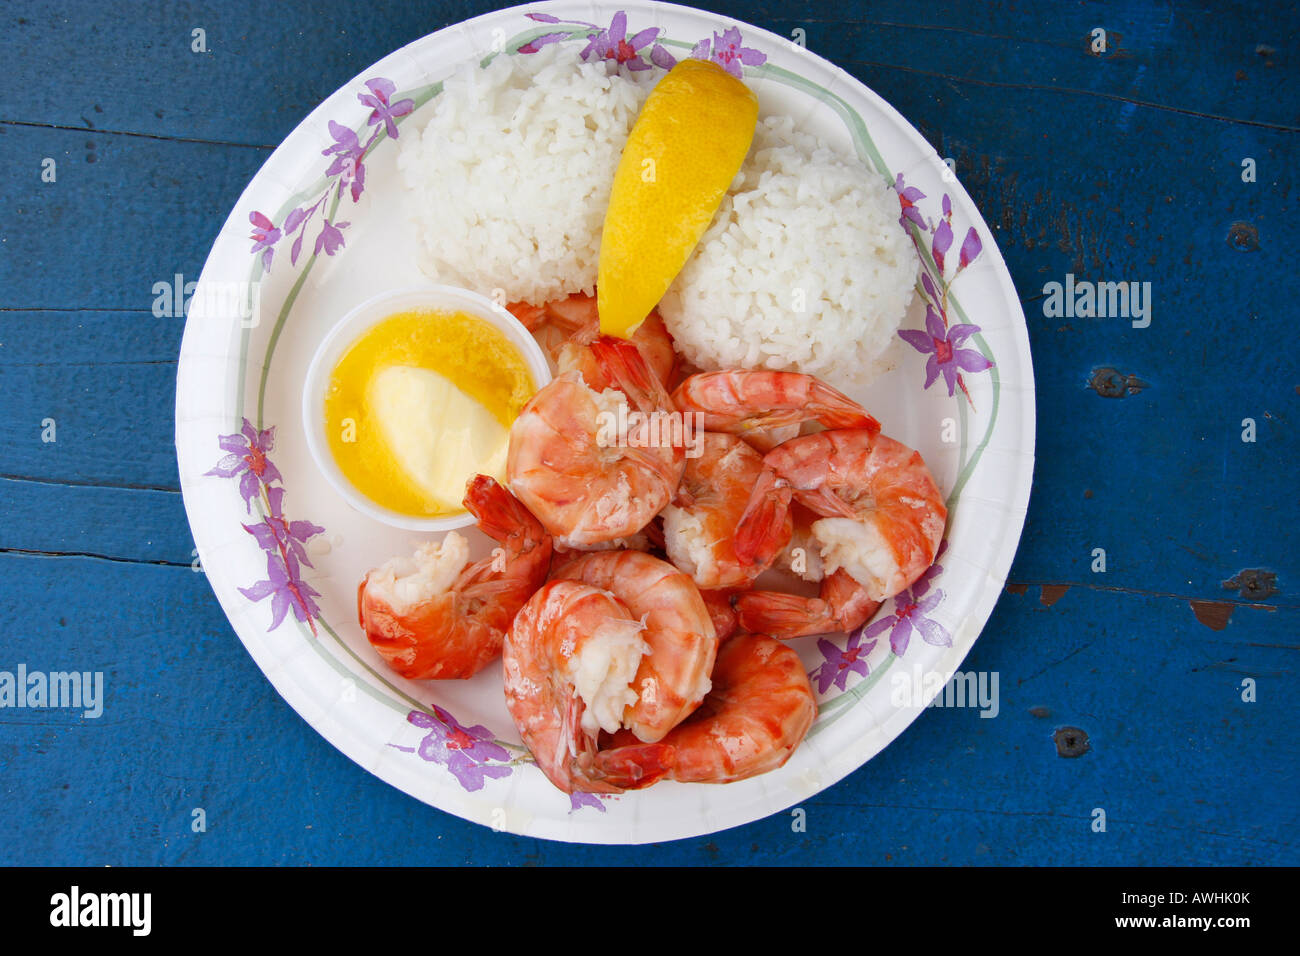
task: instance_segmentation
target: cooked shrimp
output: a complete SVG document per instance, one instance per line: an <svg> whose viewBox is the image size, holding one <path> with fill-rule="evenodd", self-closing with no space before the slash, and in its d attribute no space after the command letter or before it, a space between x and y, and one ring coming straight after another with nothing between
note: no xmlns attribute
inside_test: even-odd
<svg viewBox="0 0 1300 956"><path fill-rule="evenodd" d="M578 293L537 306L521 302L508 304L506 308L528 328L550 356L559 373L572 370L580 371L588 386L598 391L611 386L611 381L592 354L588 346L599 337L599 319L596 297ZM677 357L671 336L658 312L653 310L631 338L641 351L649 367L666 386L671 381L677 365Z"/></svg>
<svg viewBox="0 0 1300 956"><path fill-rule="evenodd" d="M772 562L789 541L792 525L788 512L792 493L786 485L777 485L772 472L765 469L762 456L739 437L719 432L704 432L699 443L701 455L687 458L682 480L672 504L662 510L665 545L669 559L692 577L701 589L748 587Z"/></svg>
<svg viewBox="0 0 1300 956"><path fill-rule="evenodd" d="M860 428L878 432L880 424L857 403L815 377L799 373L761 370L723 370L689 376L673 393L674 404L681 412L696 412L703 415L702 424L707 431L720 431L739 435L764 452L791 436L791 428L808 421L815 421L827 428Z"/></svg>
<svg viewBox="0 0 1300 956"><path fill-rule="evenodd" d="M645 622L644 640L649 650L642 658L632 685L636 698L627 705L621 723L643 742L657 742L698 705L708 692L718 641L708 608L691 578L665 561L637 551L591 552L556 571L555 579L574 580L607 591L624 603L634 618Z"/></svg>
<svg viewBox="0 0 1300 956"><path fill-rule="evenodd" d="M842 567L865 590L867 598L880 602L910 586L932 563L944 531L947 513L943 498L920 453L870 429L840 429L799 437L782 444L766 454L763 462L792 487L795 499L823 517L811 526L827 575Z"/></svg>
<svg viewBox="0 0 1300 956"><path fill-rule="evenodd" d="M811 635L852 631L868 621L881 606L881 602L871 599L864 588L846 572L843 567L823 579L818 597L808 597L782 592L753 590L737 594L733 600L737 626L743 631L766 634L782 640Z"/></svg>
<svg viewBox="0 0 1300 956"><path fill-rule="evenodd" d="M670 407L666 390L648 369L638 349L628 341L603 337L592 344L593 354L618 387L598 392L587 386L576 371L563 374L539 391L525 406L511 428L507 461L508 486L562 546L580 548L634 535L645 527L670 500L679 483L685 462L683 429L664 426L665 420L681 418L664 410Z"/></svg>
<svg viewBox="0 0 1300 956"><path fill-rule="evenodd" d="M468 543L461 535L450 531L441 543L431 542L418 549L412 559L394 558L366 575L358 589L358 618L366 636L387 664L402 676L412 679L469 678L500 654L505 631L522 605L545 581L551 558L551 540L537 520L494 479L479 474L468 483L465 505L479 520L480 528L503 545L494 554L468 567Z"/></svg>
<svg viewBox="0 0 1300 956"><path fill-rule="evenodd" d="M635 618L621 601L606 591L574 580L555 580L540 588L516 615L505 640L503 658L506 705L524 742L549 780L564 792L618 792L628 786L645 786L662 776L673 752L657 744L636 744L603 761L598 759L597 738L600 731L615 732L621 727L625 710L637 700L632 681L649 646L644 638L648 626Z"/></svg>
<svg viewBox="0 0 1300 956"><path fill-rule="evenodd" d="M701 706L660 742L671 752L639 753L635 746L619 747L628 738L616 734L611 747L600 755L605 762L619 764L625 783L635 775L627 769L645 761L642 777L647 784L633 783L628 788L644 786L666 777L681 782L726 783L749 778L781 767L805 737L817 714L816 698L799 656L789 647L766 635L743 634L732 637L720 647L713 671L713 688Z"/></svg>

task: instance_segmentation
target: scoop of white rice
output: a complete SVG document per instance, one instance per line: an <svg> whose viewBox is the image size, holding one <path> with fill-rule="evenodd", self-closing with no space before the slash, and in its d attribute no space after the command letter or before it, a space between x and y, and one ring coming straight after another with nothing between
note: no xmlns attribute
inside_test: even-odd
<svg viewBox="0 0 1300 956"><path fill-rule="evenodd" d="M899 225L899 199L888 182L851 157L842 156L816 138L796 130L788 116L762 119L738 185L734 185L690 260L661 303L660 310L680 352L700 369L741 368L794 369L817 376L842 389L867 383L897 362L896 332L913 297L919 263L913 245Z"/></svg>
<svg viewBox="0 0 1300 956"><path fill-rule="evenodd" d="M645 79L602 62L584 63L573 50L557 43L533 54L499 55L483 69L475 61L448 78L432 105L423 129L403 142L397 162L410 193L420 246L421 268L437 281L472 288L490 296L498 288L507 300L539 304L576 292L594 291L603 218L621 153L644 100L660 71L648 71Z"/></svg>

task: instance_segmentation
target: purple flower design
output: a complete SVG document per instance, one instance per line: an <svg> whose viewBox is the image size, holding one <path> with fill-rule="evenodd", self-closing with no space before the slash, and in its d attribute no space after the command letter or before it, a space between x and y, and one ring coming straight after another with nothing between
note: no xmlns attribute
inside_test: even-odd
<svg viewBox="0 0 1300 956"><path fill-rule="evenodd" d="M856 673L864 677L870 674L866 659L876 645L875 639L862 645L865 628L859 628L849 638L844 648L840 649L832 642L824 638L818 640L818 647L825 659L823 664L809 675L818 681L818 693L825 694L832 684L845 691L849 673Z"/></svg>
<svg viewBox="0 0 1300 956"><path fill-rule="evenodd" d="M959 255L959 271L965 268L979 256L982 251L982 243L975 227L970 227L961 247Z"/></svg>
<svg viewBox="0 0 1300 956"><path fill-rule="evenodd" d="M576 791L569 795L571 804L570 814L584 806L594 807L602 812L606 812L606 809L601 799L594 794Z"/></svg>
<svg viewBox="0 0 1300 956"><path fill-rule="evenodd" d="M337 193L341 196L344 187L349 185L353 201L356 202L364 189L364 181L365 171L362 162L366 147L362 145L356 133L349 128L330 120L328 126L335 143L322 151L322 155L329 156L334 155L334 159L326 171L327 176L338 177ZM302 220L295 221L294 226L290 226L290 219L286 218L286 231L293 231ZM295 208L294 212L301 212Z"/></svg>
<svg viewBox="0 0 1300 956"><path fill-rule="evenodd" d="M905 230L907 221L911 221L923 230L927 230L928 226L915 204L926 196L916 186L904 186L903 176L900 172L896 177L895 188L899 196L902 213L899 221Z"/></svg>
<svg viewBox="0 0 1300 956"><path fill-rule="evenodd" d="M650 55L650 59L653 64L658 67L665 70L670 70L675 66L678 61L667 49L660 44L656 43L652 49Z"/></svg>
<svg viewBox="0 0 1300 956"><path fill-rule="evenodd" d="M267 578L247 588L238 588L245 597L256 602L271 598L272 620L269 630L277 629L291 609L296 619L309 625L316 635L315 618L321 613L313 598L321 596L301 576L301 566L312 567L305 546L308 541L325 529L308 521L292 521L283 513L284 489L271 483L282 482L282 475L267 456L274 446L274 427L258 430L245 418L239 433L217 437L219 445L227 454L205 474L225 478L239 477L239 494L251 513L253 500L260 497L267 507L262 522L242 525L254 538L267 556Z"/></svg>
<svg viewBox="0 0 1300 956"><path fill-rule="evenodd" d="M299 562L292 552L267 552L267 579L247 588L238 588L241 594L255 602L259 602L270 596L272 600L272 620L268 630L275 630L285 619L287 611L292 609L298 622L308 623L315 635L314 619L319 615L319 608L312 599L321 595L301 579Z"/></svg>
<svg viewBox="0 0 1300 956"><path fill-rule="evenodd" d="M543 46L562 41L570 38L570 33L566 32L558 32L540 36L519 47L517 53L530 54L538 52Z"/></svg>
<svg viewBox="0 0 1300 956"><path fill-rule="evenodd" d="M926 272L922 272L921 277L921 281L927 302L939 302L941 298L930 275Z"/></svg>
<svg viewBox="0 0 1300 956"><path fill-rule="evenodd" d="M305 520L291 521L282 514L282 505L285 492L282 487L266 487L266 493L271 513L261 523L242 526L252 535L264 551L273 552L282 542L294 558L302 564L312 567L305 546L306 542L316 535L324 532L324 528Z"/></svg>
<svg viewBox="0 0 1300 956"><path fill-rule="evenodd" d="M932 255L939 273L943 275L945 269L944 256L951 247L953 239L953 234L950 223L947 219L942 219L938 224L935 229L931 246ZM945 201L949 198L945 195Z"/></svg>
<svg viewBox="0 0 1300 956"><path fill-rule="evenodd" d="M333 256L344 247L343 231L350 222L331 221L324 209L332 190L336 200L341 200L346 189L355 205L365 190L365 174L364 157L383 134L394 139L399 137L398 120L414 111L414 100L409 98L392 101L397 86L390 80L378 77L366 81L366 92L357 93L358 102L370 109L365 125L375 128L364 143L356 131L331 119L327 124L333 142L321 151L321 155L332 159L324 174L331 180L314 204L292 208L278 229L270 218L257 211L250 214L250 220L255 227L253 252L263 251L263 267L269 273L272 260L273 246L279 239L296 233L290 252L290 265L296 265L305 241L308 223L322 211L320 231L315 240L312 254Z"/></svg>
<svg viewBox="0 0 1300 956"><path fill-rule="evenodd" d="M951 637L944 627L927 616L943 601L944 591L937 589L930 594L930 583L944 570L937 562L947 549L946 538L940 545L935 557L936 562L909 588L896 595L894 613L871 624L864 629L862 637L876 639L888 630L891 649L896 656L902 656L909 645L913 631L919 632L926 643L937 646L951 646Z"/></svg>
<svg viewBox="0 0 1300 956"><path fill-rule="evenodd" d="M407 719L410 724L430 731L416 748L391 744L395 749L416 753L424 760L446 767L466 791L482 790L486 778L502 778L510 775L512 768L491 761L509 761L509 753L495 741L484 726L463 727L446 711L432 704L433 716L417 711L409 712Z"/></svg>
<svg viewBox="0 0 1300 956"><path fill-rule="evenodd" d="M317 238L314 249L314 254L319 255L323 249L327 255L332 256L344 245L344 238L341 230L349 226L349 222L332 223L327 220L323 220L322 229Z"/></svg>
<svg viewBox="0 0 1300 956"><path fill-rule="evenodd" d="M385 78L377 78L366 81L366 86L370 90L369 94L358 94L358 100L364 105L373 107L366 123L372 126L382 122L389 137L395 139L399 136L395 119L411 113L414 108L414 100L407 98L392 104L390 99L396 88L393 82Z"/></svg>
<svg viewBox="0 0 1300 956"><path fill-rule="evenodd" d="M517 49L517 53L528 54L537 53L544 46L570 39L574 31L561 31L542 35L524 44ZM566 22L596 30L595 24L591 24L580 21L562 21L552 15L528 13L527 17L536 21L551 24L558 24Z"/></svg>
<svg viewBox="0 0 1300 956"><path fill-rule="evenodd" d="M669 70L678 62L657 40L661 29L656 27L646 28L629 37L627 30L627 15L621 10L614 13L609 27L602 29L593 24L582 21L566 21L547 14L526 13L530 19L547 24L567 24L588 29L588 42L579 55L584 61L611 60L633 71L644 71L656 66ZM543 34L518 48L518 53L537 53L543 46L567 40L581 30ZM643 52L649 47L649 63L643 56Z"/></svg>
<svg viewBox="0 0 1300 956"><path fill-rule="evenodd" d="M240 476L239 491L249 513L253 499L257 497L260 487L266 483L281 480L279 471L267 456L274 446L274 427L258 431L245 419L240 433L218 437L220 447L229 453L205 474L225 478Z"/></svg>
<svg viewBox="0 0 1300 956"><path fill-rule="evenodd" d="M947 310L949 286L982 252L982 243L976 228L969 228L959 249L957 267L951 279L946 278L947 260L955 239L952 223L953 209L951 198L945 193L941 199L942 217L932 227L922 215L917 203L926 196L918 188L905 184L902 174L898 174L894 183L902 211L899 222L915 245L923 267L920 278L921 292L927 305L925 330L901 330L897 334L921 353L929 355L925 388L929 388L942 373L951 398L959 387L967 401L971 401L962 372L976 373L992 368L994 363L977 350L961 347L968 338L982 330L974 324L961 324L949 327ZM930 233L928 251L923 243L922 233ZM917 226L916 232L909 229L909 224Z"/></svg>
<svg viewBox="0 0 1300 956"><path fill-rule="evenodd" d="M992 367L993 363L978 351L959 347L980 328L972 324L957 325L946 329L939 315L932 305L927 305L926 330L900 330L898 334L920 352L929 354L926 368L927 376L924 388L929 388L942 372L951 398L955 393L955 388L960 380L960 371L979 372Z"/></svg>
<svg viewBox="0 0 1300 956"><path fill-rule="evenodd" d="M583 59L613 60L633 71L649 70L652 63L669 69L676 61L670 54L655 42L660 31L658 27L646 28L629 37L627 33L627 17L624 11L617 11L613 16L610 26L593 34L580 54ZM641 51L652 44L649 64L642 58Z"/></svg>
<svg viewBox="0 0 1300 956"><path fill-rule="evenodd" d="M757 49L743 47L740 29L732 27L720 34L714 33L711 41L708 39L700 40L692 50L690 56L697 59L707 59L720 65L736 78L743 79L743 66L758 66L766 62L767 56Z"/></svg>
<svg viewBox="0 0 1300 956"><path fill-rule="evenodd" d="M263 269L269 271L274 251L273 246L281 236L281 232L268 217L257 211L252 211L249 216L250 222L255 226L250 238L256 241L250 252L255 253L259 251L263 252Z"/></svg>
<svg viewBox="0 0 1300 956"><path fill-rule="evenodd" d="M946 646L952 642L943 627L926 617L943 598L943 590L937 590L927 598L917 601L908 589L896 596L896 610L894 614L872 624L868 631L875 637L889 630L891 649L895 655L902 656L909 644L913 628L919 630L927 643Z"/></svg>

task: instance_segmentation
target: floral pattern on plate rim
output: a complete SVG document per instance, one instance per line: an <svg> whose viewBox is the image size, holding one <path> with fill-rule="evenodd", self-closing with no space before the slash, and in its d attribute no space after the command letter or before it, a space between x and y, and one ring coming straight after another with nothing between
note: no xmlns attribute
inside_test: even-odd
<svg viewBox="0 0 1300 956"><path fill-rule="evenodd" d="M913 241L922 266L918 290L926 304L926 330L899 330L899 336L920 353L929 355L926 380L923 387L928 390L942 372L950 397L954 396L955 386L960 388L967 401L973 405L961 372L985 372L995 364L978 350L961 347L966 340L982 330L974 324L949 325L948 302L950 285L982 254L982 243L976 228L970 225L959 251L957 267L951 279L945 278L945 258L953 243L951 196L945 193L941 200L942 215L936 224L929 223L922 215L916 201L927 197L917 187L905 185L903 174L899 172L894 183L902 207L899 223ZM923 236L926 232L931 233L928 258Z"/></svg>
<svg viewBox="0 0 1300 956"><path fill-rule="evenodd" d="M490 730L480 725L465 728L447 710L431 704L432 714L412 710L407 716L407 721L412 725L429 731L417 746L406 746L389 743L394 749L415 753L422 759L445 767L465 790L472 792L482 789L485 779L507 777L512 771L509 752L493 739Z"/></svg>
<svg viewBox="0 0 1300 956"><path fill-rule="evenodd" d="M290 611L316 635L320 610L311 598L321 596L302 580L301 565L311 567L304 544L325 529L305 521L290 522L282 513L284 491L278 471L265 455L273 446L274 427L259 430L245 418L240 433L219 436L219 445L229 453L206 475L240 478L239 492L249 512L257 499L263 522L244 526L267 555L267 578L239 591L252 602L272 597L272 631L279 627ZM378 76L367 81L356 99L370 110L363 127L354 130L330 119L328 126L333 143L320 151L332 159L315 202L295 205L278 224L257 209L250 213L252 254L260 254L261 271L269 273L277 243L297 232L289 254L291 267L297 267L309 223L334 193L334 208L324 213L308 263L323 253L333 257L344 245L343 232L351 223L338 221L335 211L346 190L355 205L365 189L364 158L385 138L398 139L400 121L442 88L433 83L424 96L393 99L397 87L389 80ZM973 407L962 373L985 371L995 364L985 353L960 346L980 328L970 323L948 325L949 286L983 252L979 232L971 225L960 248L957 267L950 280L945 274L945 258L953 242L951 199L942 196L942 217L932 224L922 216L917 202L927 197L898 174L894 180L902 212L899 222L912 238L923 266L917 290L927 304L926 330L900 330L899 335L920 353L928 354L926 390L942 375L951 398L958 387ZM657 26L628 35L626 13L618 11L607 28L539 13L524 14L532 21L566 28L537 34L513 45L512 53L527 54L553 43L585 39L582 59L610 60L631 70L670 69L678 62L663 43L689 48L691 57L715 61L734 76L743 77L744 67L761 67L768 62L764 52L744 46L740 30L733 26L693 44L667 40ZM936 562L948 545L945 538L930 569L914 585L895 598L893 612L860 627L839 646L822 637L817 643L825 661L811 673L822 697L833 685L845 692L849 674L870 675L866 660L886 630L890 633L890 660L906 651L913 628L930 644L951 645L947 631L928 616L944 598L942 589L926 596L931 581L944 569ZM479 790L487 779L508 776L515 764L532 761L528 754L516 759L481 726L463 727L448 711L431 704L428 710L409 710L406 722L428 731L417 746L389 745L445 767L466 791ZM570 794L570 813L588 805L605 812L603 801L590 794ZM847 703L859 697L846 692L830 701Z"/></svg>
<svg viewBox="0 0 1300 956"><path fill-rule="evenodd" d="M253 536L267 557L267 578L238 591L251 601L259 602L271 596L272 619L267 631L278 629L291 609L297 621L310 625L313 636L317 636L316 619L321 613L313 599L321 595L302 579L301 566L312 567L305 544L326 529L304 520L290 521L283 513L284 490L280 473L268 456L274 445L274 426L259 431L245 418L240 432L219 436L218 445L228 453L204 475L225 478L239 477L239 492L247 510L251 513L253 502L260 499L262 520L255 524L243 524L243 529Z"/></svg>
<svg viewBox="0 0 1300 956"><path fill-rule="evenodd" d="M585 61L610 60L633 71L644 71L656 66L666 70L672 69L679 61L660 41L661 27L649 27L629 36L626 11L619 10L613 15L610 26L606 28L585 21L563 20L549 14L527 13L526 17L536 22L568 28L533 37L515 48L515 52L525 54L537 53L543 46L575 39L587 38L588 42L579 55ZM720 34L716 32L692 45L688 58L712 61L738 79L743 78L743 66L760 66L767 61L766 53L743 46L740 29L732 26Z"/></svg>
<svg viewBox="0 0 1300 956"><path fill-rule="evenodd" d="M334 142L321 151L321 155L334 158L325 173L327 184L313 204L295 206L284 218L280 226L260 211L251 211L249 218L254 228L250 238L255 241L250 253L262 253L263 270L268 274L271 270L276 244L289 235L298 234L290 248L290 266L296 266L307 232L307 225L325 205L333 188L337 200L341 198L346 187L353 204L358 202L364 190L365 176L364 158L383 135L396 140L399 135L397 120L413 112L416 102L408 97L392 103L391 98L396 91L395 84L389 79L378 77L366 81L367 92L356 94L357 101L371 109L365 124L375 128L363 146L358 132L331 119L327 125ZM322 212L321 228L315 240L313 257L324 251L327 256L334 256L344 245L343 231L351 223L338 221L332 212Z"/></svg>

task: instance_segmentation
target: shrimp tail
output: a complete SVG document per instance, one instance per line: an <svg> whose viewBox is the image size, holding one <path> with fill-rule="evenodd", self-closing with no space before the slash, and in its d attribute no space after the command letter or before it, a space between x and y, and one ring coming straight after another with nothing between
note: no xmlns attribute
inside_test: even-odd
<svg viewBox="0 0 1300 956"><path fill-rule="evenodd" d="M623 391L632 405L643 412L673 408L671 398L660 380L650 370L640 349L634 342L602 334L590 347L600 367L617 387Z"/></svg>
<svg viewBox="0 0 1300 956"><path fill-rule="evenodd" d="M796 489L794 495L800 503L823 517L833 517L856 518L857 514L852 507L827 487L823 486L809 489Z"/></svg>
<svg viewBox="0 0 1300 956"><path fill-rule="evenodd" d="M598 329L599 318L596 298L579 293L574 293L565 298L548 302L546 308L547 316L571 333L581 332L589 328L594 330Z"/></svg>
<svg viewBox="0 0 1300 956"><path fill-rule="evenodd" d="M615 386L625 394L631 406L648 416L656 412L672 408L670 396L660 380L650 370L640 349L634 342L602 334L590 347L600 367ZM626 456L639 462L643 468L658 476L662 482L675 487L680 480L684 457L684 435L669 428L666 433L657 429L651 431L647 421L645 439L648 447L639 447L629 438L630 447L625 450ZM667 462L650 447L672 446L677 452L672 463Z"/></svg>
<svg viewBox="0 0 1300 956"><path fill-rule="evenodd" d="M613 793L650 786L671 770L673 754L672 749L661 744L643 744L628 732L620 734L635 742L604 751L600 750L596 738L581 729L581 720L586 706L576 694L569 702L560 738L569 749L568 774L570 792Z"/></svg>
<svg viewBox="0 0 1300 956"><path fill-rule="evenodd" d="M660 743L648 744L636 743L597 752L594 759L594 773L603 781L624 790L644 789L670 774L676 765L676 751L674 747Z"/></svg>
<svg viewBox="0 0 1300 956"><path fill-rule="evenodd" d="M780 592L756 590L740 594L735 599L735 609L739 626L743 632L765 634L782 640L837 631L829 605L821 599Z"/></svg>
<svg viewBox="0 0 1300 956"><path fill-rule="evenodd" d="M830 607L839 630L847 632L854 630L869 621L882 606L882 602L871 598L865 589L841 567L825 578L821 585L820 596Z"/></svg>
<svg viewBox="0 0 1300 956"><path fill-rule="evenodd" d="M466 492L463 504L476 518L480 529L498 542L504 542L513 536L522 535L524 542L523 550L529 550L546 536L540 523L527 508L504 487L491 476L478 474L467 481Z"/></svg>
<svg viewBox="0 0 1300 956"><path fill-rule="evenodd" d="M765 468L761 473L752 491L748 504L737 525L734 537L734 550L739 561L744 565L768 567L789 541L793 530L793 523L790 513L792 493L788 483L777 477L773 470Z"/></svg>
<svg viewBox="0 0 1300 956"><path fill-rule="evenodd" d="M868 621L881 606L881 602L871 599L863 588L840 568L823 580L819 597L813 598L780 592L752 591L740 594L734 600L739 628L750 633L765 633L782 640L819 634L852 631Z"/></svg>
<svg viewBox="0 0 1300 956"><path fill-rule="evenodd" d="M507 304L505 308L531 332L540 326L546 312L544 306L536 306L522 301Z"/></svg>
<svg viewBox="0 0 1300 956"><path fill-rule="evenodd" d="M668 391L650 369L636 342L612 336L601 336L591 344L591 351L603 371L620 391L627 395L629 405L648 416L673 406ZM657 429L651 431L647 422L642 439L647 446L636 446L631 439L624 453L669 486L676 486L680 481L685 452L685 437L669 428L666 433ZM653 450L660 445L673 447L676 453L671 464Z"/></svg>
<svg viewBox="0 0 1300 956"><path fill-rule="evenodd" d="M509 597L518 589L517 583L502 577L500 573L493 570L491 564L491 558L480 562L470 568L475 572L472 577L467 574L457 581L457 588L462 598L471 601L484 603Z"/></svg>
<svg viewBox="0 0 1300 956"><path fill-rule="evenodd" d="M881 426L878 420L868 413L857 403L839 391L819 380L815 380L811 386L808 407L816 412L816 420L828 429L859 428L870 431L873 435L879 433Z"/></svg>

